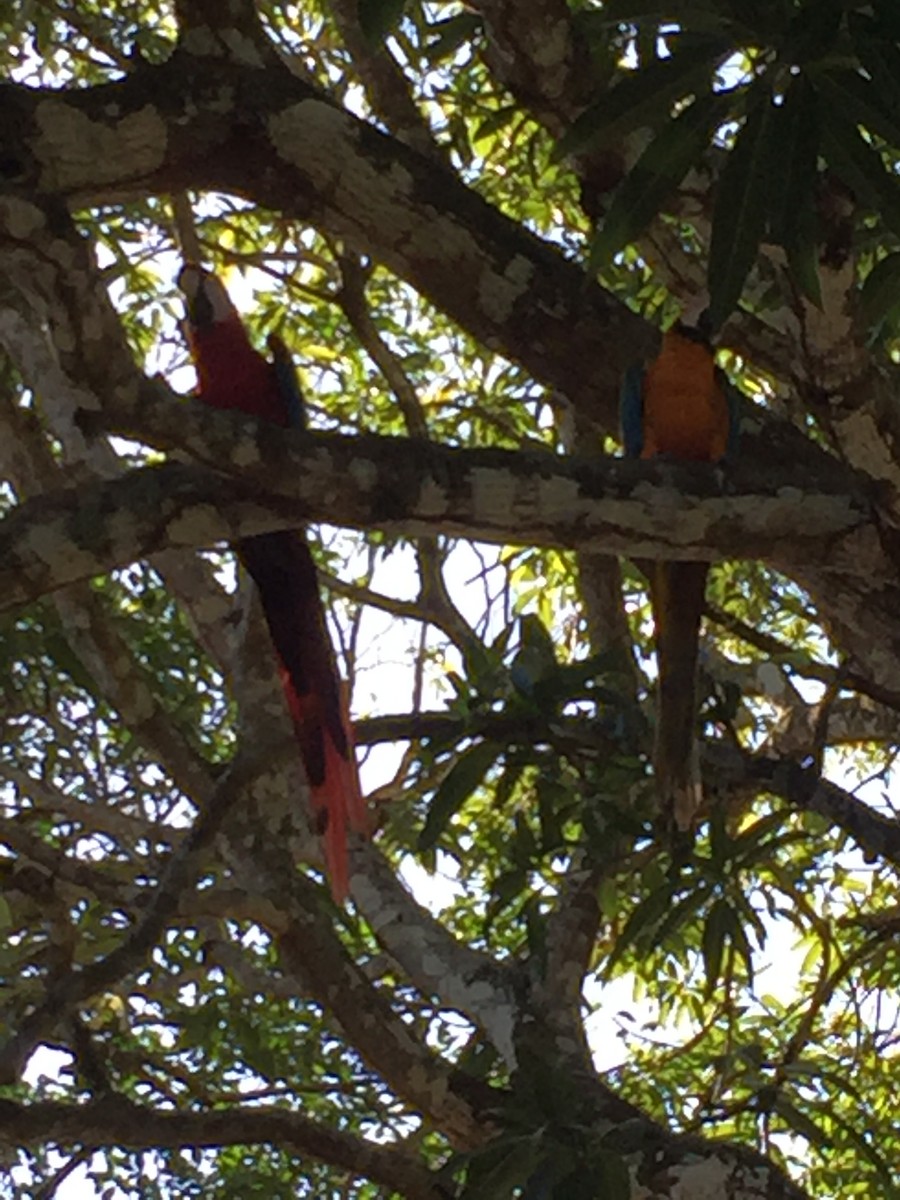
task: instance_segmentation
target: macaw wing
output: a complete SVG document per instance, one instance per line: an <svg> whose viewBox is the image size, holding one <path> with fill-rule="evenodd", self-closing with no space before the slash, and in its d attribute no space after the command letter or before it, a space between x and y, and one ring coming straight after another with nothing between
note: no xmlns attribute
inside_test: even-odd
<svg viewBox="0 0 900 1200"><path fill-rule="evenodd" d="M726 452L726 459L733 462L738 455L740 436L740 411L743 399L740 393L729 383L725 377L721 374L720 381L728 412L728 432Z"/></svg>
<svg viewBox="0 0 900 1200"><path fill-rule="evenodd" d="M316 568L303 536L293 531L277 531L242 539L238 546L241 560L257 585L268 627L280 661L286 671L295 694L305 706L309 696L316 696L317 719L328 732L342 754L348 752L340 693L320 598ZM312 783L321 782L323 767L319 750L315 755L317 770L307 761Z"/></svg>
<svg viewBox="0 0 900 1200"><path fill-rule="evenodd" d="M643 417L644 367L640 364L633 364L625 372L620 393L620 418L623 442L626 456L633 457L640 457L644 443Z"/></svg>
<svg viewBox="0 0 900 1200"><path fill-rule="evenodd" d="M299 382L293 360L287 347L279 336L272 334L266 341L272 357L272 363L279 392L286 406L289 426L295 428L306 428L306 404Z"/></svg>

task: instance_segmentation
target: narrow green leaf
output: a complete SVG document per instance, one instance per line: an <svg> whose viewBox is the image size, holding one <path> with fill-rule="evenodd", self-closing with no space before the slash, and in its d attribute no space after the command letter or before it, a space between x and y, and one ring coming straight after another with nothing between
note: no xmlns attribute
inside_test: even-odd
<svg viewBox="0 0 900 1200"><path fill-rule="evenodd" d="M406 0L357 0L357 9L360 26L365 38L373 43L380 41L399 23L406 6Z"/></svg>
<svg viewBox="0 0 900 1200"><path fill-rule="evenodd" d="M786 247L788 266L791 277L803 296L820 309L823 303L819 273L819 245L816 235L815 211L811 203L806 210L808 218L801 223Z"/></svg>
<svg viewBox="0 0 900 1200"><path fill-rule="evenodd" d="M849 24L854 46L861 64L870 77L882 105L894 112L900 111L900 53L896 45L882 36L878 36L876 23L860 14L850 14Z"/></svg>
<svg viewBox="0 0 900 1200"><path fill-rule="evenodd" d="M777 161L777 144L773 138L776 110L767 92L751 109L724 167L717 191L712 225L708 267L710 301L709 318L713 329L719 329L738 303L748 274L756 259L766 223L769 202L770 172Z"/></svg>
<svg viewBox="0 0 900 1200"><path fill-rule="evenodd" d="M621 247L635 239L658 213L671 192L681 181L691 166L698 163L714 131L726 117L731 99L721 94L701 96L669 122L645 150L614 194L605 221L594 237L589 255L588 268L589 274L607 264Z"/></svg>
<svg viewBox="0 0 900 1200"><path fill-rule="evenodd" d="M624 1158L611 1152L592 1155L592 1172L594 1188L592 1195L596 1197L603 1197L603 1200L629 1200L632 1194L632 1182L629 1168ZM559 1200L563 1200L564 1193L560 1193Z"/></svg>
<svg viewBox="0 0 900 1200"><path fill-rule="evenodd" d="M644 932L655 929L670 906L675 893L675 886L667 880L663 885L653 891L641 901L631 914L617 939L607 964L607 969L611 970Z"/></svg>
<svg viewBox="0 0 900 1200"><path fill-rule="evenodd" d="M816 184L819 134L818 121L818 97L806 77L801 75L795 79L772 114L772 134L778 149L777 159L771 164L769 184L768 225L773 242L784 246L790 241L801 217L801 207L811 208Z"/></svg>
<svg viewBox="0 0 900 1200"><path fill-rule="evenodd" d="M653 933L652 947L656 948L664 944L672 933L682 928L690 918L698 913L705 904L710 892L710 885L704 884L699 886L692 887L682 899L668 911Z"/></svg>
<svg viewBox="0 0 900 1200"><path fill-rule="evenodd" d="M706 42L683 50L676 50L670 57L658 60L640 70L623 73L620 81L581 114L559 140L553 152L553 159L557 161L570 154L588 150L597 150L619 142L632 131L647 126L655 126L667 117L676 102L700 90L708 91L716 55L723 48L720 42Z"/></svg>
<svg viewBox="0 0 900 1200"><path fill-rule="evenodd" d="M786 813L780 810L776 810L752 823L734 837L732 855L734 861L744 864L752 863L761 857L771 858L773 847L780 841L769 837L772 833L783 828L788 820Z"/></svg>
<svg viewBox="0 0 900 1200"><path fill-rule="evenodd" d="M782 41L782 54L785 59L797 63L807 63L834 53L836 42L840 32L844 8L843 0L817 0L795 8L786 34Z"/></svg>
<svg viewBox="0 0 900 1200"><path fill-rule="evenodd" d="M484 925L486 930L490 929L497 916L523 893L528 881L528 875L526 869L515 867L499 874L492 882L490 899L485 911Z"/></svg>
<svg viewBox="0 0 900 1200"><path fill-rule="evenodd" d="M752 950L745 928L741 921L740 914L730 907L728 911L729 925L729 938L736 953L743 961L747 974L748 982L752 985L754 974ZM759 919L747 899L743 897L743 902L740 906L748 919L748 923L754 928L758 936L765 937L765 929L758 923Z"/></svg>
<svg viewBox="0 0 900 1200"><path fill-rule="evenodd" d="M431 26L429 32L438 35L425 46L425 56L431 64L435 64L453 55L466 43L472 40L482 31L482 19L477 13L466 11L438 22Z"/></svg>
<svg viewBox="0 0 900 1200"><path fill-rule="evenodd" d="M540 777L535 789L538 806L538 815L541 833L541 848L543 853L550 853L559 848L563 843L562 822L558 807L566 804L570 798L569 793L553 781Z"/></svg>
<svg viewBox="0 0 900 1200"><path fill-rule="evenodd" d="M829 1117L838 1128L842 1130L849 1142L871 1163L878 1173L882 1182L884 1200L898 1200L900 1189L896 1181L896 1161L881 1154L878 1147L870 1143L863 1131L855 1127L838 1112L829 1111Z"/></svg>
<svg viewBox="0 0 900 1200"><path fill-rule="evenodd" d="M526 869L532 866L539 855L537 843L532 830L523 813L517 812L514 817L515 834L511 848L513 861L522 869Z"/></svg>
<svg viewBox="0 0 900 1200"><path fill-rule="evenodd" d="M706 981L706 996L712 995L721 977L721 969L726 939L732 924L732 912L726 900L719 898L712 906L704 926L702 940L702 951Z"/></svg>
<svg viewBox="0 0 900 1200"><path fill-rule="evenodd" d="M511 761L507 759L505 766L497 782L494 797L494 802L497 809L501 811L509 800L525 769L525 763L521 761Z"/></svg>
<svg viewBox="0 0 900 1200"><path fill-rule="evenodd" d="M822 153L835 172L854 193L860 206L880 215L883 222L896 236L900 237L900 181L887 171L879 153L862 139L853 121L849 120L838 110L832 108L821 114Z"/></svg>
<svg viewBox="0 0 900 1200"><path fill-rule="evenodd" d="M474 130L472 136L472 142L474 143L491 136L507 126L520 111L517 105L507 105L496 111L489 114Z"/></svg>
<svg viewBox="0 0 900 1200"><path fill-rule="evenodd" d="M453 816L480 784L502 751L502 747L493 742L479 742L464 751L439 787L431 803L426 821L418 840L419 849L426 850L433 848Z"/></svg>
<svg viewBox="0 0 900 1200"><path fill-rule="evenodd" d="M857 71L833 69L829 71L817 71L813 73L812 80L817 91L827 102L829 107L881 138L894 148L900 148L900 122L892 111L884 105L877 88Z"/></svg>
<svg viewBox="0 0 900 1200"><path fill-rule="evenodd" d="M540 1158L540 1148L536 1138L505 1139L498 1147L489 1146L483 1154L473 1155L467 1176L467 1185L460 1200L496 1200L500 1197L511 1196L514 1189L522 1184L534 1170Z"/></svg>
<svg viewBox="0 0 900 1200"><path fill-rule="evenodd" d="M814 1145L824 1149L832 1146L832 1139L808 1116L783 1096L779 1094L774 1101L773 1111L779 1115L791 1129L803 1136Z"/></svg>
<svg viewBox="0 0 900 1200"><path fill-rule="evenodd" d="M886 323L896 326L900 317L900 252L895 252L880 260L867 275L862 287L858 302L858 312L860 320L869 331L877 331Z"/></svg>

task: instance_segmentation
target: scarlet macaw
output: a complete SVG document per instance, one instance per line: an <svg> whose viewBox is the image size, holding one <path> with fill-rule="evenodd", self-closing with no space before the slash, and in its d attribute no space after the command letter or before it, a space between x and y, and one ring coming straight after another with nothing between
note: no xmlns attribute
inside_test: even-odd
<svg viewBox="0 0 900 1200"><path fill-rule="evenodd" d="M339 903L346 897L348 880L347 827L363 833L367 827L366 810L359 783L348 714L321 603L315 566L303 531L279 531L242 539L234 549L256 584L278 662L279 674L303 761L318 829L324 837L325 858L332 894ZM220 279L191 262L180 272L178 283L186 298L185 330L198 375L198 398L212 407L236 410L286 427L305 424L304 402L288 351L280 339L270 337L271 362L255 349Z"/></svg>
<svg viewBox="0 0 900 1200"><path fill-rule="evenodd" d="M621 394L621 414L625 451L628 456L647 458L661 455L680 460L716 463L735 448L737 421L733 398L715 362L710 339L701 329L678 322L663 335L661 351L651 364L628 369ZM658 561L649 572L651 602L654 615L658 681L654 768L661 802L679 830L687 830L703 798L694 732L696 705L696 676L701 622L709 564L695 561Z"/></svg>

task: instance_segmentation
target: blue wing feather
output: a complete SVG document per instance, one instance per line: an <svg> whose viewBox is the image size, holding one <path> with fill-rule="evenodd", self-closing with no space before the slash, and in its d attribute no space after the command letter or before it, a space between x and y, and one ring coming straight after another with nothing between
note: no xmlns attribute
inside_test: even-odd
<svg viewBox="0 0 900 1200"><path fill-rule="evenodd" d="M728 416L728 431L726 451L725 457L727 461L734 461L738 454L740 435L740 412L742 401L742 396L728 381L723 372L717 370L717 377L727 406Z"/></svg>
<svg viewBox="0 0 900 1200"><path fill-rule="evenodd" d="M639 364L634 364L626 370L620 393L620 416L625 455L631 457L639 457L643 448L643 401L644 367Z"/></svg>
<svg viewBox="0 0 900 1200"><path fill-rule="evenodd" d="M287 407L289 426L296 428L305 428L307 423L305 399L301 390L292 358L284 342L278 336L273 334L266 341L271 354L279 391Z"/></svg>

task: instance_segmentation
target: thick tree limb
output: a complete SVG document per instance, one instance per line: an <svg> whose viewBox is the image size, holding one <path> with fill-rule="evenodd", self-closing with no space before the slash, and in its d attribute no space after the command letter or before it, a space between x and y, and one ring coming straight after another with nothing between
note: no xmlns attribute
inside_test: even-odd
<svg viewBox="0 0 900 1200"><path fill-rule="evenodd" d="M22 504L0 526L0 583L5 608L169 546L201 546L319 519L354 527L378 527L407 535L442 532L491 542L580 547L651 557L708 560L722 556L756 557L812 573L821 562L836 577L842 568L883 575L890 569L872 532L872 502L862 487L846 492L847 480L839 471L831 477L737 468L727 483L716 469L605 458L584 461L535 452L460 449L399 439L290 432L194 407L169 405L170 437L207 462L240 477L240 484L201 468L172 465L137 469L118 480L63 490Z"/></svg>
<svg viewBox="0 0 900 1200"><path fill-rule="evenodd" d="M429 1048L391 1006L388 993L373 986L342 943L314 885L295 872L290 856L268 844L256 864L259 889L284 916L283 927L277 931L278 948L285 969L300 981L304 990L332 1013L355 1049L394 1091L436 1124L454 1145L470 1148L483 1144L490 1136L483 1109L491 1092L452 1067ZM471 1103L476 1092L481 1103Z"/></svg>
<svg viewBox="0 0 900 1200"><path fill-rule="evenodd" d="M393 959L399 963L414 985L426 996L436 996L444 1007L456 1008L479 1025L510 1067L515 1061L513 1041L515 1026L520 1014L512 979L508 971L488 956L460 942L438 921L419 905L398 881L393 868L369 846L363 846L355 857L362 868L354 874L352 895L360 905L380 942Z"/></svg>
<svg viewBox="0 0 900 1200"><path fill-rule="evenodd" d="M483 343L525 363L536 377L556 384L591 413L599 390L611 396L629 359L651 349L656 336L639 317L595 285L586 285L579 267L490 206L448 170L333 106L325 97L284 70L176 54L165 65L139 68L124 82L57 93L7 84L0 101L11 115L0 134L0 155L16 166L19 183L78 204L106 203L150 191L168 193L188 187L237 193L290 216L309 220L390 266ZM616 424L615 412L594 414L610 428Z"/></svg>
<svg viewBox="0 0 900 1200"><path fill-rule="evenodd" d="M0 1146L12 1150L49 1143L63 1146L116 1147L138 1150L155 1148L168 1149L259 1144L283 1146L298 1154L337 1166L356 1176L368 1178L402 1194L408 1200L442 1200L444 1194L416 1160L395 1147L383 1146L281 1108L257 1105L209 1112L169 1111L136 1104L119 1094L82 1105L56 1103L22 1104L0 1099Z"/></svg>

